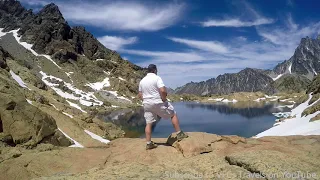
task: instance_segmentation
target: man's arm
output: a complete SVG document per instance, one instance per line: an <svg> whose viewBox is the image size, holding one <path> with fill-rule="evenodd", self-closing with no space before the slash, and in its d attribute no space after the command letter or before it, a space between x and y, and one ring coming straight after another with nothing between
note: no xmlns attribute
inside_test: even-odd
<svg viewBox="0 0 320 180"><path fill-rule="evenodd" d="M159 89L159 91L162 101L165 102L167 101L167 91L165 86L161 78L159 77L157 82L157 86Z"/></svg>
<svg viewBox="0 0 320 180"><path fill-rule="evenodd" d="M140 90L138 94L139 99L143 100L142 92Z"/></svg>
<svg viewBox="0 0 320 180"><path fill-rule="evenodd" d="M163 102L166 102L167 100L167 91L165 86L163 87L162 87L159 89L161 98Z"/></svg>
<svg viewBox="0 0 320 180"><path fill-rule="evenodd" d="M142 90L141 83L139 83L139 91L138 95L139 99L143 100Z"/></svg>

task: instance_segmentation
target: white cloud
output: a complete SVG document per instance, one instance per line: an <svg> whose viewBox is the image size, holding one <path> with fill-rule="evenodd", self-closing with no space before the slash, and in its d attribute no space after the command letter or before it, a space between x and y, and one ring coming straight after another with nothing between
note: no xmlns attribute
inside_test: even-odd
<svg viewBox="0 0 320 180"><path fill-rule="evenodd" d="M161 51L156 51L136 50L121 50L122 53L126 53L129 54L142 56L146 57L150 57L152 58L151 60L155 63L165 63L184 62L190 62L207 60L209 58L199 53L190 51L188 52L181 52Z"/></svg>
<svg viewBox="0 0 320 180"><path fill-rule="evenodd" d="M126 45L128 45L136 43L138 40L138 38L136 37L132 37L126 38L114 36L105 36L97 38L104 46L110 49L114 50L118 50L122 48Z"/></svg>
<svg viewBox="0 0 320 180"><path fill-rule="evenodd" d="M238 36L240 37L236 37L236 40L243 41L247 41L247 38L243 36Z"/></svg>
<svg viewBox="0 0 320 180"><path fill-rule="evenodd" d="M240 1L235 4L235 8L240 9L241 9L242 15L237 17L220 19L214 18L213 18L201 23L202 27L247 27L263 25L267 24L271 24L275 21L273 19L264 17L259 14L250 4L245 1Z"/></svg>
<svg viewBox="0 0 320 180"><path fill-rule="evenodd" d="M298 28L298 24L295 23L293 19L291 14L288 14L288 21L287 19L288 28L295 30L299 29Z"/></svg>
<svg viewBox="0 0 320 180"><path fill-rule="evenodd" d="M172 25L178 21L184 9L184 5L175 3L160 5L157 3L149 4L145 4L138 2L128 1L124 2L118 1L104 1L102 2L85 2L68 4L68 2L64 2L59 4L63 14L67 20L78 24L89 25L100 27L110 30L145 31L154 31L158 30L163 29Z"/></svg>
<svg viewBox="0 0 320 180"><path fill-rule="evenodd" d="M266 24L270 24L274 22L272 19L260 18L262 19L257 19L253 21L245 21L238 19L234 19L216 20L212 19L204 22L202 22L202 26L205 27L211 27L216 26L216 27L220 26L227 27L245 27L256 26Z"/></svg>
<svg viewBox="0 0 320 180"><path fill-rule="evenodd" d="M228 52L228 48L221 43L220 42L212 41L202 41L186 39L173 37L171 37L167 39L169 39L175 42L182 43L194 48L206 51L218 53L224 53Z"/></svg>

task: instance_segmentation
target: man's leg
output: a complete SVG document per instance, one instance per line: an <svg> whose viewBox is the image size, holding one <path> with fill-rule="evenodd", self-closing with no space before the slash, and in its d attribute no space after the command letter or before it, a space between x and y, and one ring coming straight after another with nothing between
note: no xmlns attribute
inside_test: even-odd
<svg viewBox="0 0 320 180"><path fill-rule="evenodd" d="M187 135L182 131L181 130L178 117L175 111L173 105L172 107L171 103L167 103L166 107L166 111L167 115L171 115L171 120L175 130L177 133L177 140L180 141L183 139L188 137L188 135Z"/></svg>
<svg viewBox="0 0 320 180"><path fill-rule="evenodd" d="M152 128L152 123L147 123L145 128L145 132L147 144L149 142L151 142L151 138Z"/></svg>
<svg viewBox="0 0 320 180"><path fill-rule="evenodd" d="M152 127L152 123L156 121L155 119L155 115L151 112L146 112L146 110L144 115L146 120L145 134L146 136L146 144L147 142L146 148L147 150L152 149L157 147L157 145L151 141Z"/></svg>
<svg viewBox="0 0 320 180"><path fill-rule="evenodd" d="M171 119L173 125L176 132L180 132L181 131L179 123L179 120L176 113L174 113L174 115Z"/></svg>

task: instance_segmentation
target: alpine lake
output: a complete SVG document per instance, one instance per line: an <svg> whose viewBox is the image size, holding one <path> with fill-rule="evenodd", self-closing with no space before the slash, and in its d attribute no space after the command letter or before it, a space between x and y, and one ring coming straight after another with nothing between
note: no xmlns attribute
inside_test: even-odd
<svg viewBox="0 0 320 180"><path fill-rule="evenodd" d="M275 120L291 110L285 105L274 102L270 103L271 102L256 103L258 102L216 103L182 102L174 102L173 105L179 117L181 129L185 132L204 132L222 135L236 135L244 137L251 137L270 128L275 124ZM126 137L145 137L144 131L145 123L143 107L131 109L120 109L107 114L101 114L97 117L106 121L110 121L122 127L122 128L126 133ZM164 138L169 136L174 130L170 119L161 119L153 124L153 130L152 137Z"/></svg>

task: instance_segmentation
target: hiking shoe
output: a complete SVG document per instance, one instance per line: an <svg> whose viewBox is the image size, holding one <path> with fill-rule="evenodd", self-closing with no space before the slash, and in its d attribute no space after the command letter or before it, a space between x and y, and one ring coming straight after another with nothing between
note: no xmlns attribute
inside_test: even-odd
<svg viewBox="0 0 320 180"><path fill-rule="evenodd" d="M180 131L177 135L177 141L181 141L183 139L188 137L188 135L187 135L182 131Z"/></svg>
<svg viewBox="0 0 320 180"><path fill-rule="evenodd" d="M151 142L151 143L146 145L146 150L148 150L153 149L157 147L157 144L152 141Z"/></svg>

